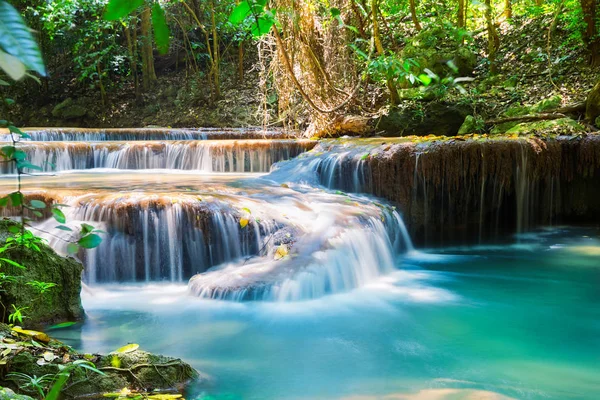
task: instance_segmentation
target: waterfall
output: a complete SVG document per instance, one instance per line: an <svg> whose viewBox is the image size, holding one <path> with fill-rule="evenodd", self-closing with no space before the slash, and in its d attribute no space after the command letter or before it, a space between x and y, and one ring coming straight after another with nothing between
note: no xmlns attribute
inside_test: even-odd
<svg viewBox="0 0 600 400"><path fill-rule="evenodd" d="M99 142L95 143L77 142L33 142L20 145L20 149L26 152L29 161L34 165L40 166L45 172L100 168L140 170L145 169L198 170L209 172L268 172L273 163L292 158L314 147L315 142L306 140L222 140L218 141L169 141ZM5 163L0 167L0 171L5 174L15 172L13 163Z"/></svg>
<svg viewBox="0 0 600 400"><path fill-rule="evenodd" d="M268 130L257 128L234 129L220 128L183 129L171 128L122 128L100 129L76 128L25 128L21 130L30 137L25 140L40 141L80 141L84 142L97 141L137 141L160 140L192 140L247 139L276 139L295 138L296 134L292 131L276 130ZM7 129L0 129L0 141L10 141L11 137Z"/></svg>
<svg viewBox="0 0 600 400"><path fill-rule="evenodd" d="M157 128L134 130L118 129L104 130L49 129L27 130L33 140L19 144L31 163L56 174L28 175L22 177L26 200L39 199L49 204L63 204L69 227L76 232L82 222L106 232L101 244L93 250L80 250L77 255L84 265L84 280L91 285L110 282L189 282L190 293L203 298L228 300L299 301L345 292L367 285L394 270L401 254L414 250L406 226L395 209L369 197L336 191L361 192L370 184L368 150L358 147L329 152L309 151L317 145L316 141L254 138L265 131L170 130ZM68 242L48 211L34 218L35 229L59 252L66 253ZM10 193L15 176L5 175L14 172L8 163L2 167L1 191ZM17 209L5 208L1 211L7 216L16 215Z"/></svg>

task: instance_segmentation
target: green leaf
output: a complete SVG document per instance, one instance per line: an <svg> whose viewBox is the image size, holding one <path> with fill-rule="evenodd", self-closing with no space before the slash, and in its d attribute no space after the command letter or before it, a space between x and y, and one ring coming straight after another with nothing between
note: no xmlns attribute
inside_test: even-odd
<svg viewBox="0 0 600 400"><path fill-rule="evenodd" d="M418 76L418 78L421 82L423 85L427 86L431 84L432 80L432 79L429 75L425 74L422 74Z"/></svg>
<svg viewBox="0 0 600 400"><path fill-rule="evenodd" d="M64 214L61 210L56 208L52 208L51 211L55 220L60 223L63 224L66 222L66 218Z"/></svg>
<svg viewBox="0 0 600 400"><path fill-rule="evenodd" d="M21 231L21 227L17 225L12 225L8 227L8 231L14 234L20 233Z"/></svg>
<svg viewBox="0 0 600 400"><path fill-rule="evenodd" d="M0 258L0 262L1 261L5 262L20 269L24 269L26 268L22 265L12 260L5 258Z"/></svg>
<svg viewBox="0 0 600 400"><path fill-rule="evenodd" d="M7 53L15 57L28 68L45 77L46 71L42 57L37 43L34 39L29 28L28 28L20 14L13 6L6 1L0 1L0 47Z"/></svg>
<svg viewBox="0 0 600 400"><path fill-rule="evenodd" d="M267 34L270 30L274 23L274 19L268 16L264 16L257 19L252 25L252 29L251 29L253 37L258 38Z"/></svg>
<svg viewBox="0 0 600 400"><path fill-rule="evenodd" d="M63 225L59 225L55 227L55 228L60 230L72 232L73 231L70 227Z"/></svg>
<svg viewBox="0 0 600 400"><path fill-rule="evenodd" d="M139 348L139 344L132 343L121 347L114 351L109 354L120 354L132 352L138 349Z"/></svg>
<svg viewBox="0 0 600 400"><path fill-rule="evenodd" d="M102 238L96 234L91 233L81 238L77 243L82 247L88 249L94 248L96 247L102 242Z"/></svg>
<svg viewBox="0 0 600 400"><path fill-rule="evenodd" d="M86 223L82 223L81 226L81 234L84 235L85 235L91 232L95 229L94 226L91 225Z"/></svg>
<svg viewBox="0 0 600 400"><path fill-rule="evenodd" d="M169 29L167 24L164 10L160 6L158 2L154 2L152 10L152 22L154 30L154 37L157 48L160 54L167 54L169 47L169 35L170 37Z"/></svg>
<svg viewBox="0 0 600 400"><path fill-rule="evenodd" d="M20 80L25 76L26 72L26 67L18 58L11 55L0 50L0 68L12 79L16 81Z"/></svg>
<svg viewBox="0 0 600 400"><path fill-rule="evenodd" d="M79 245L75 243L69 243L67 247L67 252L70 254L76 254L79 250Z"/></svg>
<svg viewBox="0 0 600 400"><path fill-rule="evenodd" d="M248 208L244 207L243 209L242 207L242 211L247 212L245 213L251 214L251 210Z"/></svg>
<svg viewBox="0 0 600 400"><path fill-rule="evenodd" d="M0 198L0 206L3 207L7 206L8 205L9 197L5 196L5 197Z"/></svg>
<svg viewBox="0 0 600 400"><path fill-rule="evenodd" d="M14 193L10 193L9 196L10 197L12 206L17 207L19 207L23 202L23 197L22 193L18 192L12 192Z"/></svg>
<svg viewBox="0 0 600 400"><path fill-rule="evenodd" d="M333 7L330 10L331 15L334 19L335 18L341 15L341 12L339 8Z"/></svg>
<svg viewBox="0 0 600 400"><path fill-rule="evenodd" d="M77 324L77 322L64 322L54 325L53 325L47 328L47 330L51 330L62 329L70 327Z"/></svg>
<svg viewBox="0 0 600 400"><path fill-rule="evenodd" d="M117 20L122 18L126 16L144 4L144 0L110 0L106 8L104 15L104 20Z"/></svg>
<svg viewBox="0 0 600 400"><path fill-rule="evenodd" d="M250 5L247 1L243 1L236 6L231 13L229 17L229 22L235 25L241 24L246 18L250 13L251 9Z"/></svg>
<svg viewBox="0 0 600 400"><path fill-rule="evenodd" d="M31 206L31 207L39 209L44 209L46 208L46 204L42 201L38 200L31 200L30 204Z"/></svg>

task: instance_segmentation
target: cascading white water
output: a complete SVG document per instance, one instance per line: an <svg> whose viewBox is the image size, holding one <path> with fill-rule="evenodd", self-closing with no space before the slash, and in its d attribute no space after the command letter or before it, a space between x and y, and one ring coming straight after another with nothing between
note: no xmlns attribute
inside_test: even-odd
<svg viewBox="0 0 600 400"><path fill-rule="evenodd" d="M84 142L105 141L138 141L161 140L201 140L224 139L272 139L295 138L294 132L279 130L266 130L258 128L233 129L219 128L202 128L196 129L174 128L123 128L101 129L71 128L25 128L21 130L29 136L24 141L80 141ZM0 129L0 141L11 141L11 136L6 129Z"/></svg>
<svg viewBox="0 0 600 400"><path fill-rule="evenodd" d="M196 296L213 299L230 300L296 301L315 299L329 294L342 293L365 285L394 270L396 257L403 251L412 250L412 245L399 216L395 211L387 210L381 211L381 215L370 215L377 210L367 205L360 205L370 217L354 216L344 225L335 220L342 215L329 216L305 225L306 232L292 248L290 255L282 259L275 258L272 250L266 257L258 258L242 265L232 264L217 267L205 273L197 275L190 280L189 288Z"/></svg>
<svg viewBox="0 0 600 400"><path fill-rule="evenodd" d="M135 281L181 281L193 276L189 285L190 291L199 297L234 300L296 301L316 298L361 287L392 271L400 253L414 249L400 215L394 209L380 204L368 197L332 192L328 188L361 191L367 181L365 148L338 149L329 153L315 151L278 164L273 172L265 176L250 175L246 172L268 171L273 163L291 158L315 146L312 141L261 140L224 141L107 142L87 143L31 142L20 145L30 155L33 165L49 161L65 172L52 176L23 178L27 196L70 205L64 211L70 224L75 230L80 222L87 222L107 232L99 248L78 253L85 266L85 275L87 283ZM53 220L49 219L38 224L55 248L66 251L66 243L54 238L60 234ZM175 170L204 170L209 174L193 174ZM161 168L161 172L132 171ZM238 176L216 172L239 172ZM357 166L348 174L348 165Z"/></svg>
<svg viewBox="0 0 600 400"><path fill-rule="evenodd" d="M99 142L95 143L75 142L34 142L20 145L20 149L26 152L29 161L47 172L52 171L81 170L95 168L128 169L138 170L145 169L199 170L210 172L268 172L273 163L292 158L313 147L315 143L311 141L271 140L252 140L230 141L175 141L153 142ZM0 166L1 173L15 173L14 163L5 163Z"/></svg>

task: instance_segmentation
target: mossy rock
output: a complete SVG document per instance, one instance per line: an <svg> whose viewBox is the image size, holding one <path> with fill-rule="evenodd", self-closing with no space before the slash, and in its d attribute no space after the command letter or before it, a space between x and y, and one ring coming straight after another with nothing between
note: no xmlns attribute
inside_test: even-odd
<svg viewBox="0 0 600 400"><path fill-rule="evenodd" d="M401 109L392 109L387 114L380 118L376 125L376 131L383 131L383 136L398 136L413 135L424 136L432 134L440 136L452 136L457 134L467 115L473 112L471 106L437 101L424 104L420 103L411 104Z"/></svg>
<svg viewBox="0 0 600 400"><path fill-rule="evenodd" d="M21 395L17 394L12 390L8 388L0 387L0 400L33 400L33 398L25 395Z"/></svg>
<svg viewBox="0 0 600 400"><path fill-rule="evenodd" d="M514 134L523 135L535 133L550 134L570 134L581 133L586 131L585 127L574 120L569 118L561 118L559 119L520 123L505 132L508 134Z"/></svg>
<svg viewBox="0 0 600 400"><path fill-rule="evenodd" d="M562 96L556 95L549 98L541 100L541 101L533 105L530 110L537 113L546 112L550 110L558 108L562 103Z"/></svg>
<svg viewBox="0 0 600 400"><path fill-rule="evenodd" d="M87 107L76 102L72 98L68 98L55 106L52 111L52 116L65 120L71 120L81 118L88 114L88 109Z"/></svg>
<svg viewBox="0 0 600 400"><path fill-rule="evenodd" d="M477 119L471 115L466 116L466 117L457 134L459 135L463 135L471 133L474 133L478 131L477 126Z"/></svg>
<svg viewBox="0 0 600 400"><path fill-rule="evenodd" d="M28 337L14 332L5 324L0 324L0 347L9 340L14 349L4 357L7 371L40 377L46 375L56 375L63 367L67 367L77 360L85 360L94 364L104 375L82 368L75 368L61 393L64 398L89 398L107 393L118 392L125 387L142 393L183 391L191 381L208 380L207 376L200 374L189 365L179 359L150 353L136 349L130 352L104 355L78 353L68 346L52 339L44 348L32 346ZM0 380L0 384L21 393L35 395L25 388L19 387L18 383L8 380L5 374ZM44 354L49 352L52 357L45 359Z"/></svg>
<svg viewBox="0 0 600 400"><path fill-rule="evenodd" d="M3 273L18 277L17 282L3 285L3 290L0 294L0 299L7 308L14 304L18 307L27 307L23 312L25 316L24 325L29 328L38 328L45 325L68 321L77 321L84 318L84 312L80 300L82 264L72 258L60 256L50 247L43 243L39 245L40 251L24 247L11 247L3 253L3 257L15 261L26 268L22 269L3 263ZM34 281L53 283L57 285L47 290L42 296L38 290L27 283ZM6 219L0 221L0 239L6 240L8 227L16 224L12 221ZM11 312L7 309L6 316Z"/></svg>

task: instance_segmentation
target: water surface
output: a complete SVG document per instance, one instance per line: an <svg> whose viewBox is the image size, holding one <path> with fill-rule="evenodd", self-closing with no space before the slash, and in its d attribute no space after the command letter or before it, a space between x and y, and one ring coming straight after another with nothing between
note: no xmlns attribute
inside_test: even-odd
<svg viewBox="0 0 600 400"><path fill-rule="evenodd" d="M83 325L56 335L84 352L109 352L129 341L139 343L144 350L180 357L211 377L211 384L193 388L188 398L214 399L596 399L600 390L600 243L598 230L555 228L517 237L512 245L451 248L415 252L398 259L395 271L361 288L308 301L286 302L234 302L202 299L190 296L185 285L161 284L137 285L97 285L85 290L83 301L89 318Z"/></svg>

